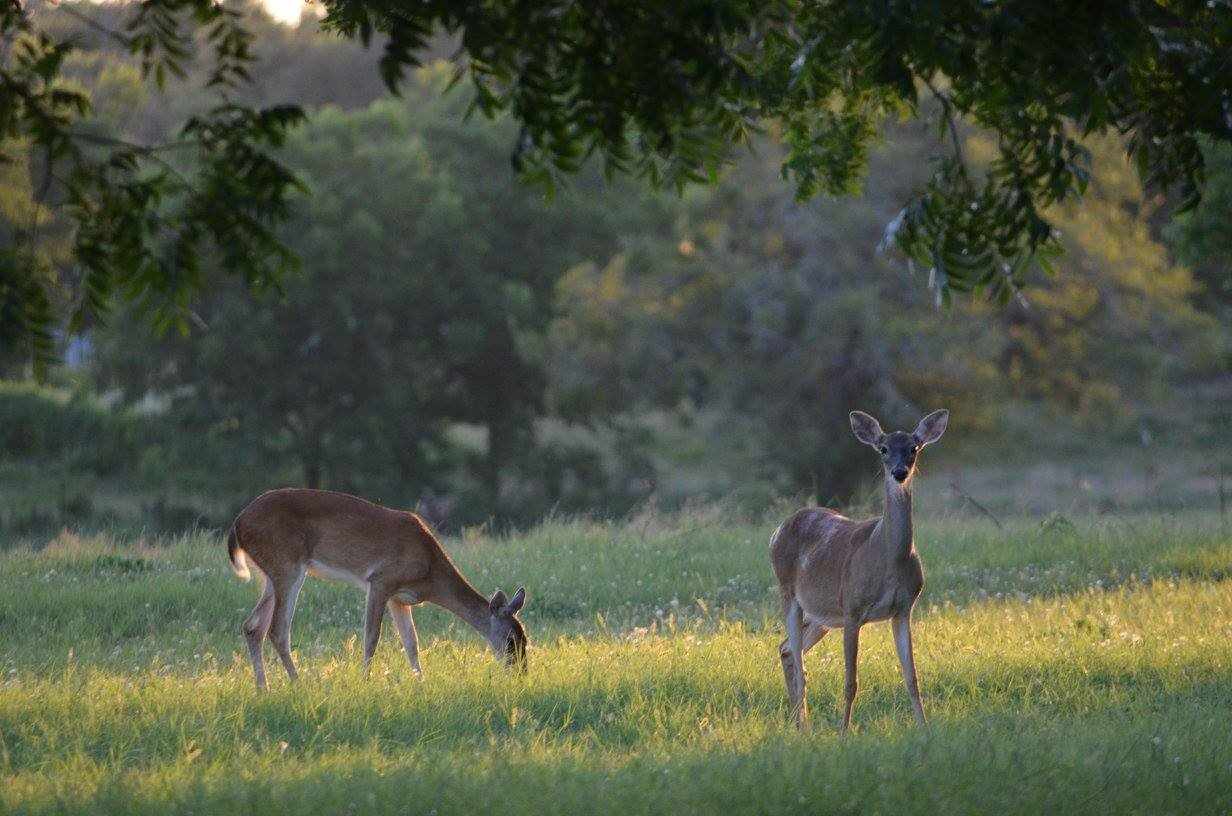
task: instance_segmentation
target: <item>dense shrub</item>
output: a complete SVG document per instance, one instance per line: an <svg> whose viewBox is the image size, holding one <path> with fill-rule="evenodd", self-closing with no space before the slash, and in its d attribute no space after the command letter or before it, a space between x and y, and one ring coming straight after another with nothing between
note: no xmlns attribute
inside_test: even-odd
<svg viewBox="0 0 1232 816"><path fill-rule="evenodd" d="M93 398L27 382L0 382L0 455L13 458L59 460L102 474L114 472L132 459L138 445L138 423L129 415L110 411Z"/></svg>

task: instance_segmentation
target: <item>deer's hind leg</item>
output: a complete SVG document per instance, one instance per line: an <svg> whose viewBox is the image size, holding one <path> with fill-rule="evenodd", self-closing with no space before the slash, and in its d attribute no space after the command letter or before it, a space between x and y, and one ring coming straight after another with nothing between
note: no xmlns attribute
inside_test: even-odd
<svg viewBox="0 0 1232 816"><path fill-rule="evenodd" d="M801 665L803 665L803 658L830 630L815 621L806 625L803 635L801 647ZM789 646L789 641L786 637L781 643L779 649L786 684L790 693L795 676L793 667L793 663Z"/></svg>
<svg viewBox="0 0 1232 816"><path fill-rule="evenodd" d="M802 657L826 635L829 630L818 622L810 622L806 627L803 636L801 652Z"/></svg>
<svg viewBox="0 0 1232 816"><path fill-rule="evenodd" d="M807 709L805 689L805 678L802 661L805 630L803 611L796 599L792 598L784 601L784 614L787 636L780 647L780 654L788 696L794 718L798 726L803 726L807 719Z"/></svg>
<svg viewBox="0 0 1232 816"><path fill-rule="evenodd" d="M274 608L274 592L273 583L268 577L264 579L264 588L260 598L250 614L243 623L242 630L247 643L250 659L253 667L257 688L263 691L267 686L262 651L262 644L270 629Z"/></svg>
<svg viewBox="0 0 1232 816"><path fill-rule="evenodd" d="M306 576L306 566L302 565L290 572L268 577L274 588L274 599L272 619L269 636L275 647L290 679L297 680L297 671L292 658L290 648L290 629L299 593Z"/></svg>

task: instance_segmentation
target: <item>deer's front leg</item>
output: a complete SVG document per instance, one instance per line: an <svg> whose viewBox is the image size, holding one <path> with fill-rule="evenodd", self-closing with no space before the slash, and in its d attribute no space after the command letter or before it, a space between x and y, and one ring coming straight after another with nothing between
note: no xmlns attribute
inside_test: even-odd
<svg viewBox="0 0 1232 816"><path fill-rule="evenodd" d="M860 624L851 619L844 630L844 636L843 640L845 664L845 708L841 732L846 733L849 729L853 707L858 688L857 679L857 667L859 632Z"/></svg>
<svg viewBox="0 0 1232 816"><path fill-rule="evenodd" d="M400 603L396 598L391 598L387 605L391 616L399 633L405 651L413 673L417 676L421 676L421 668L419 658L417 634L413 618L412 605Z"/></svg>
<svg viewBox="0 0 1232 816"><path fill-rule="evenodd" d="M368 587L364 631L364 641L363 664L365 673L369 672L370 662L379 640L386 603L391 594L385 586L372 580Z"/></svg>
<svg viewBox="0 0 1232 816"><path fill-rule="evenodd" d="M924 725L926 721L918 686L917 677L914 665L910 612L906 614L894 617L891 622L895 644L899 659L906 688L912 703L916 720L920 725Z"/></svg>

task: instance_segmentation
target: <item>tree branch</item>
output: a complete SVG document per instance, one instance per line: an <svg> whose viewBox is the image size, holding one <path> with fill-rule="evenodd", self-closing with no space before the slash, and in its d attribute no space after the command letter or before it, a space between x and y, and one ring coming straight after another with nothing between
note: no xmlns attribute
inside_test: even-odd
<svg viewBox="0 0 1232 816"><path fill-rule="evenodd" d="M965 154L958 131L955 115L956 109L953 102L947 95L936 88L931 79L925 79L924 82L926 86L942 106L943 114L946 120L953 144L956 157L963 168L965 173L967 166Z"/></svg>
<svg viewBox="0 0 1232 816"><path fill-rule="evenodd" d="M961 499L967 502L981 513L992 521L999 530L1004 530L1002 522L986 507L968 494L961 490L956 481L950 481L951 490Z"/></svg>
<svg viewBox="0 0 1232 816"><path fill-rule="evenodd" d="M93 29L118 42L127 48L131 47L131 39L119 32L111 29L68 5L61 4L55 7L60 11L87 25Z"/></svg>

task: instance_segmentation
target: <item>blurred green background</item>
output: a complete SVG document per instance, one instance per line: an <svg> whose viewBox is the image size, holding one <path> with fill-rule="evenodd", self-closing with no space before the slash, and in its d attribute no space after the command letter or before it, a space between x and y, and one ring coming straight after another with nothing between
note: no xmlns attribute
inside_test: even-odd
<svg viewBox="0 0 1232 816"><path fill-rule="evenodd" d="M924 411L944 405L954 416L947 438L926 459L921 489L956 511L977 515L1220 507L1232 465L1232 324L1230 313L1232 154L1211 149L1208 194L1197 211L1179 217L1167 195L1145 195L1117 140L1094 141L1094 179L1085 198L1054 213L1068 252L1007 308L970 298L938 309L923 272L877 250L885 229L942 149L935 132L918 121L890 127L858 197L795 202L780 176L781 152L772 127L718 185L677 196L587 170L552 197L517 182L508 164L513 125L466 117L467 91L443 92L451 74L445 62L428 63L396 100L385 96L374 67L379 51L321 34L310 16L294 29L256 15L252 23L264 69L248 92L254 101L295 100L312 112L282 155L308 187L282 237L303 260L302 272L261 295L222 277L194 304L188 332L155 332L137 302L62 345L64 364L35 385L22 348L0 357L0 546L42 538L60 528L175 530L224 526L248 498L273 485L305 484L356 492L394 506L415 507L447 531L480 524L525 527L550 514L620 516L647 504L668 508L716 498L756 514L781 497L858 506L875 504L876 463L848 434L846 413L858 406L891 427L911 427ZM94 97L96 132L137 140L159 140L203 101L196 76L162 96L143 83L134 60L100 36L69 55L64 72ZM65 226L35 203L35 169L18 162L0 168L0 234L43 218L38 249L72 292ZM973 128L961 135L972 162L987 160L993 142Z"/></svg>

